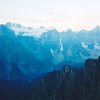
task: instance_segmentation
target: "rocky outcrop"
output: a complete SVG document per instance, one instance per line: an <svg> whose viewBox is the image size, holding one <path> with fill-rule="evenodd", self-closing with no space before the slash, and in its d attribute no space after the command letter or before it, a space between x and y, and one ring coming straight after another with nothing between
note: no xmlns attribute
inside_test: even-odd
<svg viewBox="0 0 100 100"><path fill-rule="evenodd" d="M46 77L42 79L39 85L40 86L37 86L33 94L33 99L31 100L100 100L100 57L97 59L90 59L86 60L85 65L85 67L81 69L78 69L65 65L61 71L55 71L51 73L49 73Z"/></svg>

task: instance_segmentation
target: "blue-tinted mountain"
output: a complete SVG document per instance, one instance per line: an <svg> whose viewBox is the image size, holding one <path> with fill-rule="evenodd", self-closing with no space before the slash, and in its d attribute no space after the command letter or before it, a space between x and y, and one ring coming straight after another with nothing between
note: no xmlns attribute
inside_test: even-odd
<svg viewBox="0 0 100 100"><path fill-rule="evenodd" d="M44 73L57 69L58 64L59 65L64 65L65 63L70 64L77 66L77 64L81 65L82 62L83 64L85 60L89 58L96 58L99 54L100 56L100 38L99 40L100 34L100 27L98 26L94 29L90 31L87 31L83 30L79 32L75 32L70 29L66 31L62 32L57 31L55 28L50 29L45 31L42 31L41 35L38 37L32 35L28 35L33 31L33 29L28 27L28 28L16 23L10 24L12 23L8 23L5 25L1 25L0 28L0 51L1 49L0 55L1 69L2 69L0 77L2 79L22 79L28 77L34 76L41 73ZM27 33L26 31L22 31L22 29L27 29ZM18 30L17 33L19 34L16 34L16 29ZM41 27L42 29L45 27ZM22 34L19 33L22 32Z"/></svg>
<svg viewBox="0 0 100 100"><path fill-rule="evenodd" d="M16 95L16 90L18 94L19 96L23 92L23 96L25 96L24 99L18 99L19 100L25 100L26 95L30 94L30 90L34 92L35 92L35 97L34 94L32 95L34 99L32 100L41 100L42 97L43 99L44 100L66 100L67 97L68 99L69 100L74 100L74 98L77 98L77 100L98 100L100 99L99 95L100 91L99 86L99 62L100 57L99 56L98 60L94 59L87 59L90 58L95 58L100 55L100 27L98 26L94 29L90 31L82 30L78 32L75 32L70 29L66 31L62 32L57 31L55 28L49 29L48 30L43 27L39 28L39 30L34 30L33 28L29 27L25 27L19 24L13 23L14 24L8 23L5 25L0 25L0 84L0 91L1 89L0 94L3 93L8 90L13 90L9 93L12 94L14 89ZM46 74L47 76L40 82L40 86L38 86L37 91L33 91L33 86L30 86L31 83L31 85L37 81L35 80L40 80L43 75L43 78ZM58 71L60 69L67 64L67 69L66 67L60 71ZM28 83L29 89L25 89ZM23 90L29 90L24 94ZM85 59L86 61L86 65L84 65ZM21 88L22 92L18 92ZM48 72L53 72L51 73L47 75ZM10 86L9 89L5 87ZM39 33L38 37L36 34ZM25 82L24 86L22 84ZM12 97L11 94L10 97ZM75 68L77 67L78 69ZM16 89L17 86L17 91Z"/></svg>
<svg viewBox="0 0 100 100"><path fill-rule="evenodd" d="M47 45L49 50L50 50L53 57L53 63L56 64L60 63L65 60L66 61L75 61L73 62L78 61L80 62L83 61L90 56L89 52L83 47L80 41L77 37L75 33L69 30L70 31L60 33L56 30L50 30L50 31L43 33L40 38L41 38L41 41Z"/></svg>
<svg viewBox="0 0 100 100"><path fill-rule="evenodd" d="M49 52L48 51L44 45L42 45L40 41L33 38L29 37L16 36L14 32L14 31L3 25L1 25L0 28L0 59L0 79L5 80L17 80L26 78L32 74L34 78L35 73L36 74L40 74L38 73L45 72L47 69L48 71L48 64L51 65L51 62L49 60L53 59L51 58L53 57L49 56ZM46 61L48 63L43 63ZM47 51L47 55L46 53Z"/></svg>
<svg viewBox="0 0 100 100"><path fill-rule="evenodd" d="M16 36L14 31L9 29L9 28L2 24L0 26L0 37L3 36L11 37L15 37Z"/></svg>

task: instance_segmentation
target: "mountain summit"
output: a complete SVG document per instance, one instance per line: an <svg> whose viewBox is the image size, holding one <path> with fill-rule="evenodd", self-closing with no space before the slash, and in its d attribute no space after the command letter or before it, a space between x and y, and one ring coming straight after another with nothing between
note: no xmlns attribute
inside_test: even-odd
<svg viewBox="0 0 100 100"><path fill-rule="evenodd" d="M2 23L0 26L0 36L6 36L15 37L15 32L4 25Z"/></svg>

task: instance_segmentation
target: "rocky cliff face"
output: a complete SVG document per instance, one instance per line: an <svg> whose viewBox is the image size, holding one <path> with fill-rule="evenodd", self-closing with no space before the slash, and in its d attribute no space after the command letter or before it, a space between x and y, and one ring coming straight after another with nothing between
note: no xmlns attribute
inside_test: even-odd
<svg viewBox="0 0 100 100"><path fill-rule="evenodd" d="M34 93L33 98L32 100L100 100L100 57L97 59L90 59L86 60L85 65L86 66L82 69L76 69L69 66L65 65L61 71L55 71L51 73L50 73L43 79L41 81L38 87L36 87L36 89Z"/></svg>

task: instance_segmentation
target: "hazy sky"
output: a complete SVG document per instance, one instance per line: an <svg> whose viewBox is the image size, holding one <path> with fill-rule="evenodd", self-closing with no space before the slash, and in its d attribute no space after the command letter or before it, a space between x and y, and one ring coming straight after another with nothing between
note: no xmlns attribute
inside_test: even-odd
<svg viewBox="0 0 100 100"><path fill-rule="evenodd" d="M48 28L49 27L54 27L60 30L65 30L69 28L71 28L74 30L79 30L83 28L86 29L90 29L96 26L96 25L100 25L100 0L0 0L0 23L4 23L9 21L11 22L15 22L20 23L26 26L30 26L35 27L44 26Z"/></svg>

